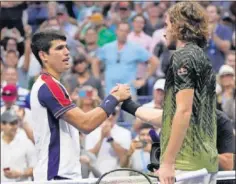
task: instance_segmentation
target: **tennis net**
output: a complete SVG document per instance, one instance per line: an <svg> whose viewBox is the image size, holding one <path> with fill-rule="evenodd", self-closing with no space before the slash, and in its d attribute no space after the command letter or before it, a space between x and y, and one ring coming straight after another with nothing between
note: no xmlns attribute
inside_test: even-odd
<svg viewBox="0 0 236 184"><path fill-rule="evenodd" d="M139 184L148 184L148 182L143 179L145 178L138 176L128 176L124 177L118 177L108 178L101 184L128 184L132 183ZM19 182L22 184L96 184L97 179L93 178L88 178L90 179L72 180L59 180L55 181L37 182ZM235 181L235 171L219 171L217 175L217 184L236 184ZM153 184L157 184L156 179L152 179L154 178L150 179L152 180ZM10 184L8 183L1 183L4 184Z"/></svg>

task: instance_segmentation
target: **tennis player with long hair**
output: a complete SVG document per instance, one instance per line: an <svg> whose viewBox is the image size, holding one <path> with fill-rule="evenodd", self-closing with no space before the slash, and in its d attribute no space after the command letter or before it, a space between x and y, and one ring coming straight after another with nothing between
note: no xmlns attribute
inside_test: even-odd
<svg viewBox="0 0 236 184"><path fill-rule="evenodd" d="M72 102L65 88L60 82L61 75L70 68L69 57L70 52L67 47L66 38L64 34L58 31L52 30L45 30L40 32L35 33L32 39L32 51L42 67L42 72L33 86L31 93L31 106L34 122L32 126L34 135L35 144L37 152L37 163L33 173L35 181L39 181L65 179L70 179L81 178L81 166L79 160L80 149L79 142L79 132L88 133L92 131L101 124L115 111L115 107L122 101L130 97L130 90L128 85L121 85L118 90L113 90L113 92L104 99L100 106L86 113L85 113Z"/></svg>
<svg viewBox="0 0 236 184"><path fill-rule="evenodd" d="M209 174L205 177L201 177L190 181L186 181L186 183L196 184L212 184L216 183L218 164L216 142L216 95L215 91L216 81L216 77L213 72L212 67L204 51L204 47L206 46L208 37L208 23L205 11L197 2L179 2L173 6L168 10L165 23L166 29L165 37L168 46L176 45L177 49L172 56L166 79L165 92L165 98L163 112L160 110L141 107L130 99L123 102L122 109L146 121L155 125L162 125L161 136L161 164L158 173L160 178L161 184L170 184L174 183L174 178L175 174L179 174L190 171L206 168Z"/></svg>

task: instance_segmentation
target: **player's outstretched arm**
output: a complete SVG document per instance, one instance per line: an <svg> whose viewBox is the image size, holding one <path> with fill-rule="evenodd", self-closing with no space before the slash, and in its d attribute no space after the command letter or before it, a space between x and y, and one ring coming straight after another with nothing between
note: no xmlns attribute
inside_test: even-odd
<svg viewBox="0 0 236 184"><path fill-rule="evenodd" d="M128 85L120 85L118 89L116 90L112 90L111 94L104 99L100 106L86 113L84 113L81 109L77 107L70 110L64 113L63 118L66 121L75 127L79 130L87 134L94 130L95 129L105 121L115 110L115 108L119 103L120 102L130 98L131 94L130 93L130 89Z"/></svg>
<svg viewBox="0 0 236 184"><path fill-rule="evenodd" d="M144 121L153 125L157 127L161 127L162 119L162 114L163 110L149 108L143 107L139 104L131 100L131 98L124 101L121 107L122 109L123 110L139 118Z"/></svg>

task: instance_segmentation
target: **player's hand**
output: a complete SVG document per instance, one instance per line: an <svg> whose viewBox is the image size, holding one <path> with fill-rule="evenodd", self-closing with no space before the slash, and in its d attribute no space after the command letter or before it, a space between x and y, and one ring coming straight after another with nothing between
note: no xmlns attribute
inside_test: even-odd
<svg viewBox="0 0 236 184"><path fill-rule="evenodd" d="M119 102L120 100L120 102L125 100L131 97L130 87L128 85L124 84L119 84L117 85L118 87L113 88L111 92L111 96L112 94Z"/></svg>
<svg viewBox="0 0 236 184"><path fill-rule="evenodd" d="M159 177L160 181L160 184L174 184L175 182L175 169L174 164L163 164L165 163L161 164L159 169L158 172Z"/></svg>
<svg viewBox="0 0 236 184"><path fill-rule="evenodd" d="M22 175L23 174L19 171L15 170L6 170L8 171L4 171L4 175L8 178L12 179L21 177Z"/></svg>

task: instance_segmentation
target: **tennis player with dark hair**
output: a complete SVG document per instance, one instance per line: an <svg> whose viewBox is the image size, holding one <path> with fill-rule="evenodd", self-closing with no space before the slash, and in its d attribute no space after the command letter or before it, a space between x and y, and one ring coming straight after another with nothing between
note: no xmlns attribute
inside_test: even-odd
<svg viewBox="0 0 236 184"><path fill-rule="evenodd" d="M72 102L65 88L60 82L61 74L70 68L69 57L70 52L67 47L66 39L65 35L58 31L52 30L45 30L40 32L35 33L32 39L32 43L31 47L34 54L40 63L43 71L34 84L31 93L31 106L34 122L32 126L34 135L35 144L37 152L37 163L33 173L35 181L39 181L65 179L70 179L81 178L81 166L79 160L80 149L79 142L79 131L85 133L89 133L99 126L101 124L115 111L115 107L122 101L130 97L130 88L126 85L122 85L117 89L112 91L111 94L106 97L100 106L89 112L85 113L74 104Z"/></svg>
<svg viewBox="0 0 236 184"><path fill-rule="evenodd" d="M203 8L197 2L179 2L173 6L168 10L165 23L166 31L165 35L168 46L175 44L177 49L173 54L171 58L170 64L166 78L165 91L165 98L163 112L161 136L161 164L158 173L162 184L170 184L174 183L174 176L181 173L206 168L209 173L206 177L200 177L191 181L186 181L186 183L203 183L212 184L216 183L218 167L218 157L216 145L216 134L217 130L216 119L216 95L215 91L216 81L216 77L213 72L212 67L203 49L207 45L208 31L208 26L207 17ZM156 124L160 124L161 110L147 108L141 107L129 99L122 104L122 109L146 121Z"/></svg>

